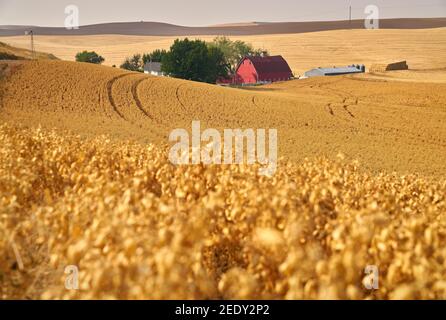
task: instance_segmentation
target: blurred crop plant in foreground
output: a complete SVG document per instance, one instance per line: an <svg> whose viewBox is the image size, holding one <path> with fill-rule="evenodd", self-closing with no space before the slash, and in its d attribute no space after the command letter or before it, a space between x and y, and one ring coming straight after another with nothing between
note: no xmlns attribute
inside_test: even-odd
<svg viewBox="0 0 446 320"><path fill-rule="evenodd" d="M116 141L104 136L86 139L65 132L0 125L0 298L101 299L371 299L446 298L445 262L446 250L446 180L434 181L413 175L369 174L356 162L348 163L340 156L337 160L315 159L296 164L282 161L273 177L259 176L257 166L231 165L193 165L175 166L169 162L167 150L130 141ZM372 264L379 268L379 289L369 291L364 285L368 280L363 268ZM65 266L76 266L79 290L66 290Z"/></svg>

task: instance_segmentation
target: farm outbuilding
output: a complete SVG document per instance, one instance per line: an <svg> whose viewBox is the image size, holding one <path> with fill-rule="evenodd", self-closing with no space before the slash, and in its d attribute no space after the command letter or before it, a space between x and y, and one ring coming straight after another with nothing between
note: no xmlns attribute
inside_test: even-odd
<svg viewBox="0 0 446 320"><path fill-rule="evenodd" d="M327 76L343 75L346 74L361 73L365 72L365 66L363 65L351 65L349 66L343 67L321 68L316 68L305 72L305 77Z"/></svg>
<svg viewBox="0 0 446 320"><path fill-rule="evenodd" d="M370 68L370 72L383 72L387 71L404 70L408 70L409 67L408 66L406 61L401 61L399 62L392 63L386 64L373 64Z"/></svg>
<svg viewBox="0 0 446 320"><path fill-rule="evenodd" d="M249 84L266 83L290 80L293 76L291 69L285 59L281 55L277 56L248 56L242 59L238 65L235 72L234 81L237 84Z"/></svg>
<svg viewBox="0 0 446 320"><path fill-rule="evenodd" d="M144 73L149 74L156 76L163 76L164 74L161 70L161 63L159 62L146 62L144 66Z"/></svg>

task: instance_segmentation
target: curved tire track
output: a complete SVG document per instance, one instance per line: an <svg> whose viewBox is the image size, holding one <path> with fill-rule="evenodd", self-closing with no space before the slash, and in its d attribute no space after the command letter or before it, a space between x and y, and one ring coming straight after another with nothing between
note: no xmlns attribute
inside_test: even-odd
<svg viewBox="0 0 446 320"><path fill-rule="evenodd" d="M182 102L180 99L179 94L179 90L183 85L184 87L185 83L183 83L177 86L175 91L176 97L176 98L178 102L185 111L187 111L186 107Z"/></svg>
<svg viewBox="0 0 446 320"><path fill-rule="evenodd" d="M139 98L137 91L139 85L144 81L150 79L145 77L138 80L134 83L132 84L131 91L132 95L136 105L138 108L144 115L152 120L153 120L153 118L145 109L143 105L141 100Z"/></svg>
<svg viewBox="0 0 446 320"><path fill-rule="evenodd" d="M355 118L354 114L348 109L348 105L343 105L344 110L353 118Z"/></svg>
<svg viewBox="0 0 446 320"><path fill-rule="evenodd" d="M119 110L113 97L112 91L114 83L118 80L124 77L133 75L134 74L127 73L126 74L122 74L114 77L110 80L107 83L107 93L109 102L113 109L116 114L118 114L119 117L126 121L128 121L124 116Z"/></svg>
<svg viewBox="0 0 446 320"><path fill-rule="evenodd" d="M255 101L255 96L252 96L252 100L251 98L252 102L252 103L257 109L259 107Z"/></svg>
<svg viewBox="0 0 446 320"><path fill-rule="evenodd" d="M332 106L332 103L328 103L326 106L328 110L328 112L329 112L331 116L335 116Z"/></svg>
<svg viewBox="0 0 446 320"><path fill-rule="evenodd" d="M185 104L181 101L179 92L180 88L186 85L186 83L181 83L183 84L180 84L176 87L175 94L177 102L178 102L184 111L185 115L191 116L191 115L188 109Z"/></svg>
<svg viewBox="0 0 446 320"><path fill-rule="evenodd" d="M349 104L347 100L351 98L346 97L346 95L351 95L355 101L354 105L357 105L359 101L359 98L350 93L339 90L335 90L327 86L335 84L343 80L341 79L337 79L332 81L328 81L324 83L317 84L317 89L327 91L331 93L336 97L343 99L339 102L332 102L328 103L325 107L327 111L331 116L335 116L336 118L345 122L349 123L352 121L343 117L336 111L336 116L334 110L342 107L341 113L346 113L352 118L356 118L355 115L347 108L353 104Z"/></svg>
<svg viewBox="0 0 446 320"><path fill-rule="evenodd" d="M151 120L152 120L154 124L159 126L161 128L167 128L163 121L159 119L157 120L155 116L150 114L144 106L144 104L140 98L138 94L138 86L146 80L152 80L149 84L146 90L146 92L150 92L154 84L159 79L152 77L144 77L144 78L137 80L132 86L132 95L135 102L140 111ZM158 136L163 136L159 132L155 132Z"/></svg>
<svg viewBox="0 0 446 320"><path fill-rule="evenodd" d="M107 84L107 93L110 105L112 106L114 111L124 120L136 125L136 123L125 117L123 113L119 110L116 102L113 96L113 87L116 81L122 78L129 76L141 76L140 74L132 73L127 73L116 76L110 80ZM132 82L131 91L132 97L139 111L143 113L147 117L152 120L153 120L152 116L146 111L137 93L137 88L143 81L148 79L148 77L144 77L140 79L137 79L133 84ZM151 132L161 137L162 135L156 130L150 129Z"/></svg>
<svg viewBox="0 0 446 320"><path fill-rule="evenodd" d="M360 100L359 97L347 91L343 90L335 89L325 86L325 85L340 82L339 81L328 82L324 84L319 84L318 88L329 91L336 96L342 99L342 100L339 106L352 118L356 119L355 124L360 127L368 128L367 124L362 121L357 119L355 115L350 111L349 107L352 106L358 105ZM381 125L380 128L375 128L376 132L391 133L398 137L410 137L414 140L417 141L421 140L419 136L402 128L399 128L391 126ZM426 137L425 140L429 141L431 145L434 145L442 147L446 146L442 141ZM336 118L347 122L352 123L351 121L342 117L338 117ZM353 100L353 102L349 103L349 99ZM335 106L332 103L331 106Z"/></svg>

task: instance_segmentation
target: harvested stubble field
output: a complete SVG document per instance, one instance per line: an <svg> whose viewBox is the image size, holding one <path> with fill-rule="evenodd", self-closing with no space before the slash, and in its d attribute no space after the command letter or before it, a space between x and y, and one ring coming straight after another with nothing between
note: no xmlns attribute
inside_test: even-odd
<svg viewBox="0 0 446 320"><path fill-rule="evenodd" d="M0 278L1 298L227 298L272 298L277 299L358 298L446 298L446 222L446 162L446 84L378 80L365 77L346 77L309 79L244 90L224 88L173 79L152 77L99 66L59 61L32 61L2 68L8 75L0 79ZM284 156L273 178L259 177L255 166L174 166L167 160L167 136L173 128L190 128L191 120L200 120L203 127L224 128L278 128L279 156ZM80 291L65 290L64 267L68 265L78 265L80 273ZM378 265L380 274L379 291L364 290L366 265Z"/></svg>
<svg viewBox="0 0 446 320"><path fill-rule="evenodd" d="M11 59L11 60L34 59L32 58L40 59L44 59L57 60L58 58L51 54L43 53L44 52L35 51L33 57L33 52L27 49L15 47L6 44L0 41L0 60Z"/></svg>
<svg viewBox="0 0 446 320"><path fill-rule="evenodd" d="M342 30L289 34L237 36L231 36L231 40L241 40L252 44L258 48L264 48L272 54L278 54L283 55L296 75L301 74L308 70L319 66L324 67L347 65L354 63L362 63L369 67L374 63L389 63L407 59L410 69L430 69L446 67L446 28L436 28L434 29L416 29ZM77 52L85 50L94 50L105 58L105 64L110 66L114 65L119 66L126 57L138 53L145 53L159 48L168 49L176 38L184 38L175 36L145 36L111 35L57 36L36 35L35 40L36 49L45 52L50 52L64 60L73 61ZM29 48L29 39L25 36L14 36L12 37L1 37L0 41L22 48ZM204 35L189 37L210 41L216 36Z"/></svg>
<svg viewBox="0 0 446 320"><path fill-rule="evenodd" d="M94 65L55 61L24 62L14 74L0 84L3 105L0 112L0 120L13 123L68 129L85 136L101 134L108 134L116 138L134 139L146 143L167 144L170 131L176 128L190 129L192 120L200 120L203 128L209 127L221 130L225 128L277 128L279 135L279 155L295 161L300 161L307 157L327 156L332 158L341 151L350 160L360 160L364 167L374 172L382 170L404 173L416 173L433 176L444 176L446 172L446 126L446 84L376 80L362 77L343 77L317 78L288 82L245 90L226 88L168 78L158 78Z"/></svg>

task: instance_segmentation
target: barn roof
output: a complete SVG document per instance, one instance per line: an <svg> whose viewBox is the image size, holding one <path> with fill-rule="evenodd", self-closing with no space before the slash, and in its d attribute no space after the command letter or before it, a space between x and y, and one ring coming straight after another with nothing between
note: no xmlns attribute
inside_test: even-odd
<svg viewBox="0 0 446 320"><path fill-rule="evenodd" d="M321 67L307 71L305 74L306 76L325 75L338 75L354 73L360 73L364 72L363 65L351 65L349 66L343 67L321 68Z"/></svg>
<svg viewBox="0 0 446 320"><path fill-rule="evenodd" d="M346 67L342 67L324 68L318 68L322 73L327 74L347 73L354 73L361 72L361 70L353 66L348 66Z"/></svg>
<svg viewBox="0 0 446 320"><path fill-rule="evenodd" d="M291 69L286 61L282 56L278 55L279 56L267 56L263 57L259 56L248 56L244 59L249 59L253 64L255 68L259 74L276 73L280 72L287 73L292 73Z"/></svg>

